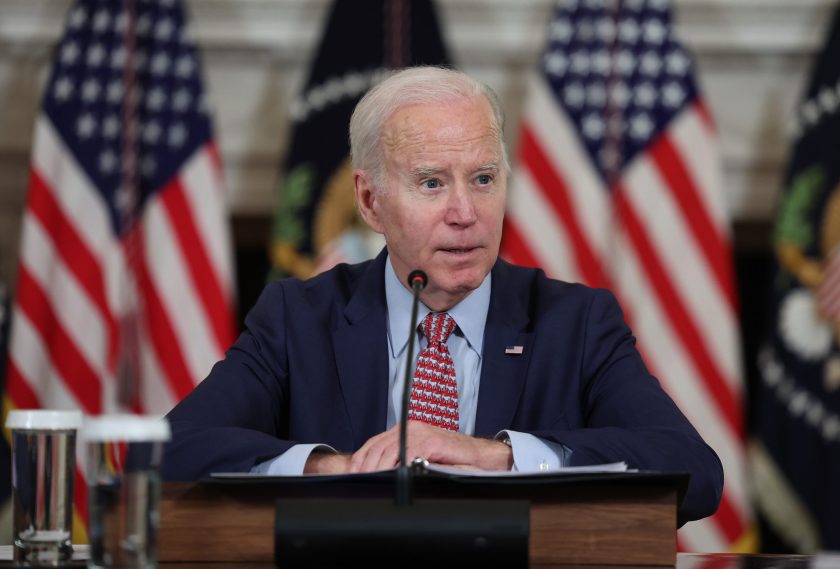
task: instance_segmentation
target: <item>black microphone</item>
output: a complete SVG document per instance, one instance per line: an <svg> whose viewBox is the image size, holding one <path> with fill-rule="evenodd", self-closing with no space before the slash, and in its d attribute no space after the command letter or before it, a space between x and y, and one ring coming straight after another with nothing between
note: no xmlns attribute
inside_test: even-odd
<svg viewBox="0 0 840 569"><path fill-rule="evenodd" d="M416 295L420 293L428 285L428 277L424 271L417 269L410 273L407 279L409 286Z"/></svg>
<svg viewBox="0 0 840 569"><path fill-rule="evenodd" d="M411 473L406 463L407 431L408 411L411 391L413 354L416 335L417 319L420 295L428 283L428 276L421 270L413 270L409 275L407 281L413 295L412 309L409 334L400 416L399 459L396 481L396 505L401 506L410 505L412 500Z"/></svg>

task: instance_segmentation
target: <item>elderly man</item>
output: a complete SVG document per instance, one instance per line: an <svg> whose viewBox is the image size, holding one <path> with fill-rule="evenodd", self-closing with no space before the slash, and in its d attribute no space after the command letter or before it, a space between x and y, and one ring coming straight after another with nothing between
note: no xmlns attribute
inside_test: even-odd
<svg viewBox="0 0 840 569"><path fill-rule="evenodd" d="M723 482L720 462L645 367L612 294L547 278L542 271L512 266L498 259L509 169L502 139L502 117L496 98L488 88L459 72L438 68L414 68L397 73L370 91L357 106L350 125L356 207L369 227L385 236L386 249L374 260L356 265L341 265L308 281L289 279L270 283L246 319L246 330L201 385L169 414L174 433L165 461L164 477L179 480L199 478L217 470L297 474L369 471L394 467L398 459L399 406L407 355L412 298L406 278L413 269L425 270L430 282L422 293L417 338L421 351L414 367L407 456L425 456L430 462L480 469L550 470L562 466L624 461L632 468L691 473L690 485L680 511L681 522L711 514L718 506Z"/></svg>

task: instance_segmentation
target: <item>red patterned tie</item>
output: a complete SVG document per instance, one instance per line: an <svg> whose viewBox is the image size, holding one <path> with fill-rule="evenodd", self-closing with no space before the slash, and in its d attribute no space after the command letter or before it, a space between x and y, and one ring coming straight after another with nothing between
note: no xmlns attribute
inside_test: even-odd
<svg viewBox="0 0 840 569"><path fill-rule="evenodd" d="M438 427L457 432L459 427L457 383L453 361L446 342L457 324L448 313L429 313L418 328L428 340L428 346L419 353L413 381L409 410L409 419L421 421Z"/></svg>

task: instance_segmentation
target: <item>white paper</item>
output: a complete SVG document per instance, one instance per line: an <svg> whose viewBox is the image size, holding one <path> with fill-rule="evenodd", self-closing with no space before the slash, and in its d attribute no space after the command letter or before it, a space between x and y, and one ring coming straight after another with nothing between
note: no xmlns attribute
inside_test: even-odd
<svg viewBox="0 0 840 569"><path fill-rule="evenodd" d="M455 476L486 477L521 477L544 476L553 476L559 474L579 474L624 472L629 471L624 461L612 463L595 465L563 467L550 470L534 470L522 471L500 470L491 471L483 470L466 469L434 464L427 464L426 469L431 472Z"/></svg>
<svg viewBox="0 0 840 569"><path fill-rule="evenodd" d="M531 477L554 476L560 474L576 474L611 473L636 471L628 468L624 461L612 463L595 465L564 467L544 471L538 470L521 471L499 470L492 471L460 468L428 463L423 467L429 472L452 476L467 477ZM234 472L212 473L210 477L218 479L267 478L285 478L318 477L331 478L362 477L385 474L397 470L397 468L366 473L348 474L283 475L258 473L240 473Z"/></svg>
<svg viewBox="0 0 840 569"><path fill-rule="evenodd" d="M811 569L840 569L840 551L820 551L811 560L809 567Z"/></svg>

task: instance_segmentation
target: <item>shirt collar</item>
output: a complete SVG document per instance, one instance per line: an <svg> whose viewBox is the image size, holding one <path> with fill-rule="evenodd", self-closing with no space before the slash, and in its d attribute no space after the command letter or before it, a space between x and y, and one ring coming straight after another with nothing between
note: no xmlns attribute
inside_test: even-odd
<svg viewBox="0 0 840 569"><path fill-rule="evenodd" d="M412 294L398 279L389 257L388 256L384 273L386 298L388 313L388 336L392 357L397 357L406 348L411 315ZM458 328L470 347L481 357L483 349L483 337L489 306L491 287L491 276L489 272L479 287L471 292L467 297L448 311L457 324ZM431 310L421 302L418 307L418 324Z"/></svg>

